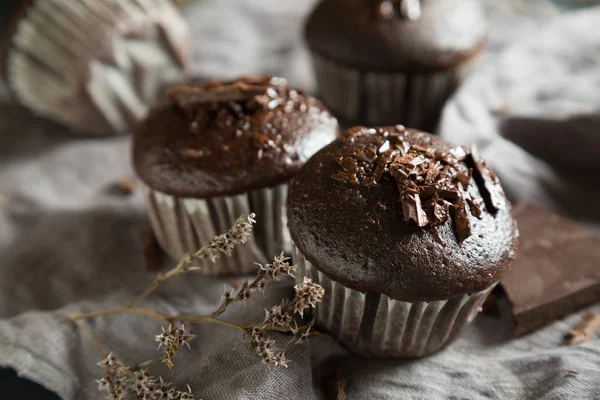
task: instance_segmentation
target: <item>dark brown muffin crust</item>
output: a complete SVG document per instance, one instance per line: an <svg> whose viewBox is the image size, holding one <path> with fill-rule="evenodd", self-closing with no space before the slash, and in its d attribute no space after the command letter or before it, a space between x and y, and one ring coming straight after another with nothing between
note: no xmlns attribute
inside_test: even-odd
<svg viewBox="0 0 600 400"><path fill-rule="evenodd" d="M293 177L314 153L335 139L339 134L336 120L318 100L288 86L284 79L269 76L249 75L230 82L213 81L203 86L179 86L167 91L167 102L155 108L134 133L133 142L134 166L140 178L152 188L176 196L201 198L232 195L282 183Z"/></svg>
<svg viewBox="0 0 600 400"><path fill-rule="evenodd" d="M379 71L402 72L429 72L441 70L458 65L478 52L485 43L486 29L483 13L477 0L420 0L420 16L413 21L399 11L406 0L324 0L317 5L307 22L305 32L307 42L312 51L326 58L358 69Z"/></svg>
<svg viewBox="0 0 600 400"><path fill-rule="evenodd" d="M354 290L383 293L394 299L404 301L434 301L480 291L499 281L504 271L510 267L518 246L518 233L511 209L496 176L479 157L475 148L451 147L440 139L426 133L398 126L372 129L358 127L348 130L343 136L320 151L311 159L293 181L288 198L288 222L292 238L301 253L322 272L330 278Z"/></svg>

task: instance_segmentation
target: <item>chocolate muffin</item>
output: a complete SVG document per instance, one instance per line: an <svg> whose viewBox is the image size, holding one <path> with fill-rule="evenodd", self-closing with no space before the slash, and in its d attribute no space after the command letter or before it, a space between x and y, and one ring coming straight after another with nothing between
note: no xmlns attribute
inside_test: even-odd
<svg viewBox="0 0 600 400"><path fill-rule="evenodd" d="M373 125L402 124L429 131L435 130L443 103L455 89L485 42L485 22L482 10L477 0L322 0L309 17L305 31L306 40L313 55L320 96L325 104L341 118L353 123Z"/></svg>
<svg viewBox="0 0 600 400"><path fill-rule="evenodd" d="M145 114L160 96L164 87L182 81L188 58L189 37L186 24L176 7L170 1L146 2L135 0L104 1L72 0L65 1L3 0L0 6L0 69L16 101L40 115L63 124L78 133L100 135L128 132Z"/></svg>
<svg viewBox="0 0 600 400"><path fill-rule="evenodd" d="M457 335L461 328L472 320L482 302L512 263L518 246L518 234L511 208L496 176L479 156L475 148L453 147L434 136L417 130L397 126L376 128L355 127L313 156L292 183L288 201L288 222L299 269L298 280L308 277L325 288L324 304L315 311L316 324L355 352L368 356L389 357L419 357L435 352Z"/></svg>
<svg viewBox="0 0 600 400"><path fill-rule="evenodd" d="M135 132L133 139L133 157L135 169L145 188L152 225L160 244L172 258L178 259L187 252L197 250L201 244L226 231L241 214L256 213L255 235L250 244L236 249L233 257L224 257L212 266L202 266L206 274L231 274L248 272L257 268L251 261L266 262L283 250L291 250L285 210L288 182L314 153L335 139L339 134L337 122L318 100L288 86L284 79L270 76L248 75L229 82L212 81L204 85L184 85L171 88L166 93L167 101L153 109Z"/></svg>

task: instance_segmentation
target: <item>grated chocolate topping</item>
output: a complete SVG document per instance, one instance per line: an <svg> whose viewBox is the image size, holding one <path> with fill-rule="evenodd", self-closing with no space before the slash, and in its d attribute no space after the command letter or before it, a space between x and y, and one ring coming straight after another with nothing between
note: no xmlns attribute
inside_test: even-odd
<svg viewBox="0 0 600 400"><path fill-rule="evenodd" d="M231 146L228 139L236 140L248 138L255 149L254 159L259 160L269 151L286 151L275 144L281 139L280 130L276 128L270 119L265 117L265 112L272 113L273 116L280 117L295 112L314 114L320 114L324 112L315 101L301 91L289 87L286 80L278 77L261 75L247 75L232 81L213 80L202 86L186 85L176 86L166 90L167 99L176 104L187 114L191 121L190 132L197 134L214 123L216 127L225 130L234 130L235 138L223 138L222 150L228 150ZM184 155L194 156L194 154L206 155L206 149L186 149ZM285 128L288 123L284 120L281 127Z"/></svg>
<svg viewBox="0 0 600 400"><path fill-rule="evenodd" d="M339 129L337 122L319 100L287 85L286 79L262 75L246 75L230 81L215 80L202 84L192 82L166 89L164 102L156 106L140 124L134 135L134 164L140 177L154 189L184 197L203 197L223 196L280 184L294 176L314 153L338 137Z"/></svg>
<svg viewBox="0 0 600 400"><path fill-rule="evenodd" d="M471 217L481 218L483 212L494 214L501 208L504 200L497 176L487 167L474 146L446 148L438 143L434 143L431 136L416 130L410 130L400 125L393 127L370 128L356 127L347 131L342 139L343 143L341 154L337 159L340 169L331 178L354 185L376 186L383 180L394 180L399 192L398 201L402 204L403 220L424 229L431 229L439 240L437 227L451 219L460 244L471 235Z"/></svg>

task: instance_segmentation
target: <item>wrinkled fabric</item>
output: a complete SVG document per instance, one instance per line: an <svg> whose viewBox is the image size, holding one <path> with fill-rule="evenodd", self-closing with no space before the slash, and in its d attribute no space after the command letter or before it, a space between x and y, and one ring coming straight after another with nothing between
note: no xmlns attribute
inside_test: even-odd
<svg viewBox="0 0 600 400"><path fill-rule="evenodd" d="M11 103L3 91L0 108L0 365L15 368L19 374L44 385L66 400L100 398L95 380L103 376L94 347L67 318L68 313L97 311L124 304L148 284L156 273L145 270L139 231L149 227L140 187L130 197L118 193L113 186L118 178L134 178L129 159L129 136L81 139ZM320 335L301 345L292 346L285 335L275 335L291 360L289 368L265 366L238 332L218 325L193 325L192 350L182 349L171 371L155 360L149 371L175 383L181 390L189 383L198 399L324 399L324 388L337 373L346 379L345 391L349 399L600 399L600 338L574 347L560 347L563 334L581 319L579 312L525 337L514 338L507 309L500 318L481 314L453 345L428 358L416 360L367 360L350 354L327 335ZM586 169L598 168L598 135L593 116L600 106L596 71L600 70L600 36L592 21L600 21L600 9L589 9L554 19L557 9L542 1L488 2L492 27L488 49L480 66L447 107L439 132L445 137L463 144L476 142L502 178L512 199L525 199L563 211L593 226L597 219L590 205L596 198L578 195L598 190L598 179L582 185L573 178L585 163ZM300 24L313 1L241 0L205 0L186 9L194 41L194 74L227 77L246 72L260 71L287 76L292 84L315 90L308 55L300 45ZM160 357L153 340L162 325L142 317L121 315L90 320L87 325L100 342L127 363L136 364ZM217 307L226 279L191 276L170 280L140 305L163 313L209 313ZM264 309L293 293L291 280L282 280L244 306L236 304L223 318L243 322L259 322L264 316ZM585 144L576 151L559 151L577 134ZM512 111L508 117L490 111L508 104ZM562 206L558 199L571 198L571 207ZM531 140L536 135L548 135L553 140ZM557 174L556 162L570 175ZM586 122L572 124L582 114ZM600 311L600 303L588 309ZM164 269L174 262L164 261Z"/></svg>

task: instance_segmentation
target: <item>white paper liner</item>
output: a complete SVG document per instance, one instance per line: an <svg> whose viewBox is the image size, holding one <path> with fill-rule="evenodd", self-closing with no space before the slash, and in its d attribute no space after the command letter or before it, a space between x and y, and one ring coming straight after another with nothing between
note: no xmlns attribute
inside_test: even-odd
<svg viewBox="0 0 600 400"><path fill-rule="evenodd" d="M293 252L298 271L296 278L299 283L305 275L325 288L323 302L319 304L313 312L316 326L329 332L336 340L356 353L368 357L422 357L439 350L455 338L464 326L468 325L475 317L480 306L496 284L483 291L469 295L459 296L443 301L413 303L394 300L383 294L369 292L365 293L353 290L329 278L317 269L294 247Z"/></svg>
<svg viewBox="0 0 600 400"><path fill-rule="evenodd" d="M319 89L319 96L329 109L350 122L376 126L401 124L408 127L431 131L435 129L444 103L455 90L463 76L467 63L456 68L434 73L408 75L400 73L365 72L345 66L313 53L313 58Z"/></svg>
<svg viewBox="0 0 600 400"><path fill-rule="evenodd" d="M204 243L225 232L234 224L238 217L254 212L256 216L256 222L251 239L245 244L237 246L231 257L223 255L215 264L207 260L202 263L200 273L207 275L237 275L255 272L257 267L253 262L266 263L272 261L274 256L284 251L291 255L291 242L287 225L286 206L288 183L244 193L236 196L227 196L204 199L176 197L152 189L142 183L147 203L151 223L158 242L168 255L174 260L178 260L186 253L198 250Z"/></svg>
<svg viewBox="0 0 600 400"><path fill-rule="evenodd" d="M164 86L181 80L188 57L188 34L185 22L173 4L163 0L36 0L27 9L24 17L18 22L7 57L7 80L17 99L35 112L60 122L79 132L97 134L125 132L137 121L144 116L149 106L156 101Z"/></svg>

